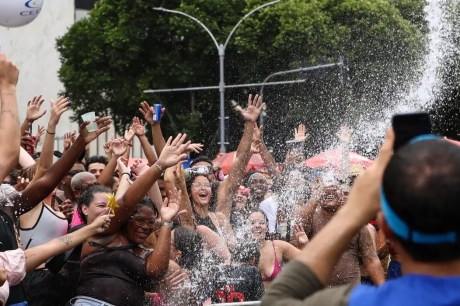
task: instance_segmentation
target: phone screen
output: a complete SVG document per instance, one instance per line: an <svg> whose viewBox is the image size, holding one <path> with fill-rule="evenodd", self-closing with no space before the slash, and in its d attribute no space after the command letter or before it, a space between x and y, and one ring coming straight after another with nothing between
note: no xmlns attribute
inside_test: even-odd
<svg viewBox="0 0 460 306"><path fill-rule="evenodd" d="M394 151L398 150L399 148L403 146L407 143L413 138L420 135L427 134L431 134L431 125L429 115L426 113L410 113L406 114L402 114L394 115L392 119L392 124L395 134Z"/></svg>

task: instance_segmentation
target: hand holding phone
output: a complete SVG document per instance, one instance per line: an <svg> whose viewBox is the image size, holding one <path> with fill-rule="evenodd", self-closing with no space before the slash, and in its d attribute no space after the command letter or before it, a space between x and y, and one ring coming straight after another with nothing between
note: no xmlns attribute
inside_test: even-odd
<svg viewBox="0 0 460 306"><path fill-rule="evenodd" d="M431 124L430 119L428 113L408 113L406 114L398 114L393 116L392 121L392 125L394 130L395 136L395 140L393 148L395 152L397 150L406 144L412 139L417 136L427 134L431 134Z"/></svg>

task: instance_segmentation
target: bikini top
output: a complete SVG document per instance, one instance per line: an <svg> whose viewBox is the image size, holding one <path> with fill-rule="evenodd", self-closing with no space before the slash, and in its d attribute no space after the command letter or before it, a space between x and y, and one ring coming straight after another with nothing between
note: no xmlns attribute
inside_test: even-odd
<svg viewBox="0 0 460 306"><path fill-rule="evenodd" d="M268 281L270 282L274 280L281 272L282 268L280 262L278 261L275 249L274 241L272 239L272 244L275 256L274 264L274 268L272 274L269 276L262 278L263 281Z"/></svg>

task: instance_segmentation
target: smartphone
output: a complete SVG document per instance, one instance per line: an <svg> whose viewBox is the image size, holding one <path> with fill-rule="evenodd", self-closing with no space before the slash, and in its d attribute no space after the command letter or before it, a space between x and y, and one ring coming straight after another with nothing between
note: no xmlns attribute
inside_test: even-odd
<svg viewBox="0 0 460 306"><path fill-rule="evenodd" d="M393 116L392 120L392 124L395 134L395 140L393 148L395 152L397 150L406 144L413 138L420 135L427 134L431 134L432 131L430 119L428 113L408 113L406 114L398 114Z"/></svg>

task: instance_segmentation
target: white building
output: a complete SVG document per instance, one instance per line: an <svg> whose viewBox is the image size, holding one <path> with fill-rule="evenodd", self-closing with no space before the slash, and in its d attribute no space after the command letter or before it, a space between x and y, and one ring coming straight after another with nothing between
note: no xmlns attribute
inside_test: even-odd
<svg viewBox="0 0 460 306"><path fill-rule="evenodd" d="M84 17L96 0L44 0L42 10L36 19L27 25L15 28L7 28L0 26L0 42L1 50L20 68L20 74L18 86L18 99L21 123L25 116L27 102L37 95L42 94L45 99L44 107L48 110L44 117L33 124L33 134L37 129L37 125L46 125L49 117L49 99L55 99L64 89L63 85L58 78L58 71L60 67L59 54L56 49L56 39L66 33L71 25L76 21ZM78 130L78 124L70 121L71 112L67 111L61 118L56 134L56 142L55 149L62 151L62 138L65 132ZM102 146L106 139L113 136L114 132L112 128L107 135L100 135L98 144L93 143L91 147L91 154L103 154ZM139 156L137 153L131 156ZM135 145L136 150L139 147Z"/></svg>

